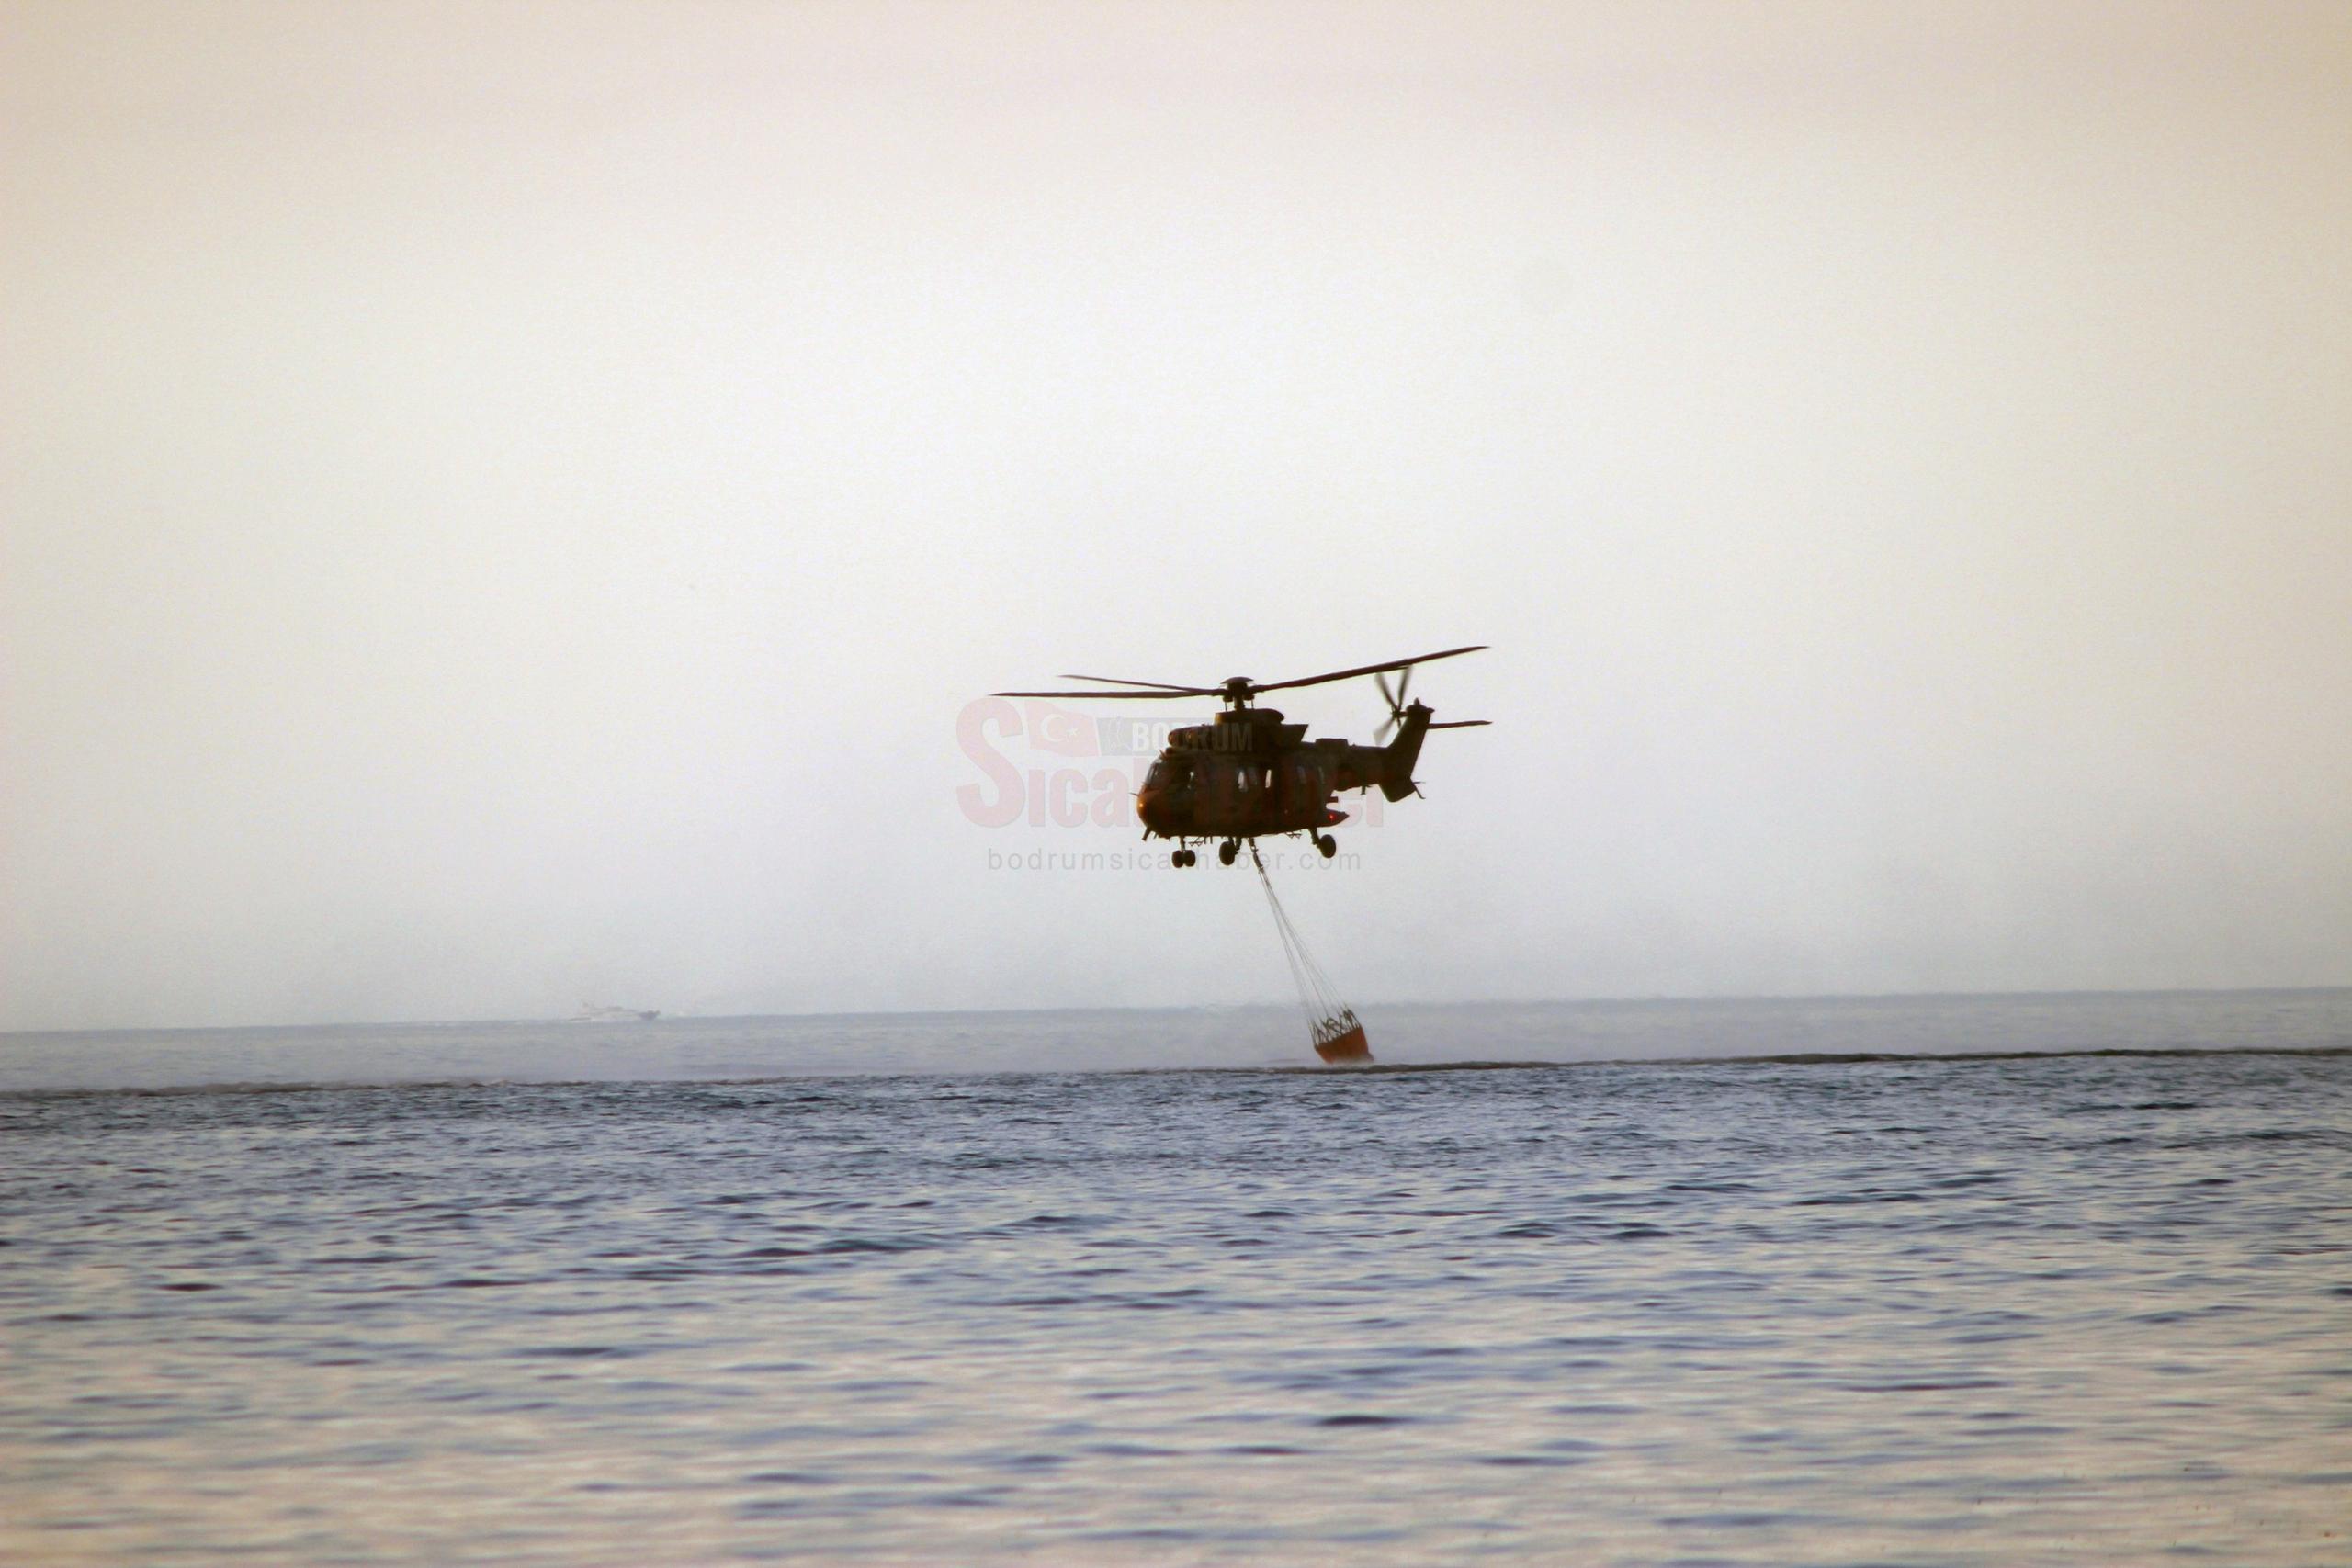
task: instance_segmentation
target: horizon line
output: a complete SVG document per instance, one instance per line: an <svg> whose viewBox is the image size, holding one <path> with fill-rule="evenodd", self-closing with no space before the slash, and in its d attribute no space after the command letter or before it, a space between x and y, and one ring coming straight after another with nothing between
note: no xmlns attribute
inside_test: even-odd
<svg viewBox="0 0 2352 1568"><path fill-rule="evenodd" d="M2352 983L2342 984L2144 987L2058 987L2036 989L1667 994L1568 997L1517 997L1430 1000L1375 999L1356 1005L1367 1008L1463 1008L1758 1003L1781 1005L1899 1001L2283 995L2315 995L2352 991ZM658 1018L635 1023L717 1022L782 1019L846 1019L1119 1012L1153 1013L1288 1010L1297 1005L1294 999L1156 1004L1070 1004L1037 1007L888 1008L772 1011L673 1013L660 1009ZM208 1024L147 1024L0 1029L0 1043L17 1037L327 1029L411 1029L560 1024L598 1021L546 1016L503 1018L334 1020Z"/></svg>

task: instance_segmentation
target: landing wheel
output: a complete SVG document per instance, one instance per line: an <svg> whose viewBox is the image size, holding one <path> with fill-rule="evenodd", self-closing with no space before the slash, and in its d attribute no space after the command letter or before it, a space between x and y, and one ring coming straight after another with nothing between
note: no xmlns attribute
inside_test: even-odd
<svg viewBox="0 0 2352 1568"><path fill-rule="evenodd" d="M1315 837L1314 843L1323 858L1330 860L1336 853L1337 848L1336 840L1330 835L1327 833Z"/></svg>
<svg viewBox="0 0 2352 1568"><path fill-rule="evenodd" d="M1194 852L1187 848L1180 848L1171 853L1171 863L1174 867L1181 868L1188 867L1194 863L1195 856Z"/></svg>
<svg viewBox="0 0 2352 1568"><path fill-rule="evenodd" d="M1229 840L1220 845L1218 852L1220 863L1228 866L1232 865L1236 861L1239 848L1238 841Z"/></svg>

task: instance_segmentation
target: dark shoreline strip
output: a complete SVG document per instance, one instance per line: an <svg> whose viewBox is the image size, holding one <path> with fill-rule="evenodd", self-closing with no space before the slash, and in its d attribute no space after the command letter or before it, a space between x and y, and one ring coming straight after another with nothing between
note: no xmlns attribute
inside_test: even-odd
<svg viewBox="0 0 2352 1568"><path fill-rule="evenodd" d="M1604 1067L1655 1067L1866 1065L1890 1063L1998 1062L2080 1058L2352 1057L2352 1044L2315 1046L2165 1046L1941 1052L1782 1053L1749 1055L1630 1057L1380 1063L1358 1066L1282 1065L1247 1066L1186 1066L1150 1067L785 1073L738 1077L329 1080L277 1083L243 1081L104 1088L65 1087L0 1089L0 1101L128 1097L300 1094L338 1092L408 1093L420 1090L719 1089L785 1083L859 1082L911 1079L960 1080L1001 1077L1108 1077L1186 1074L1357 1077L1456 1072L1573 1070Z"/></svg>

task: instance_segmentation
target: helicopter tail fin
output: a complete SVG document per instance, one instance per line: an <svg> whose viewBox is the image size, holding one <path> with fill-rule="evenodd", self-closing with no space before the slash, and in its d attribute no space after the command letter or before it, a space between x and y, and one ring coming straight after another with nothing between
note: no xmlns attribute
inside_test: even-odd
<svg viewBox="0 0 2352 1568"><path fill-rule="evenodd" d="M1385 798L1392 802L1400 801L1416 791L1412 775L1425 735L1430 728L1432 710L1418 701L1403 709L1396 736L1382 750L1383 763L1379 788Z"/></svg>

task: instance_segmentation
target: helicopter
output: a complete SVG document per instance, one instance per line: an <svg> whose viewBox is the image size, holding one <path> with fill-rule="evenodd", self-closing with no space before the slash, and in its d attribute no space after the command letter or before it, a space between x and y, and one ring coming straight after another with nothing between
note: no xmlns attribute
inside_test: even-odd
<svg viewBox="0 0 2352 1568"><path fill-rule="evenodd" d="M1245 840L1304 832L1326 860L1337 853L1337 841L1327 829L1348 819L1333 804L1340 791L1377 789L1392 803L1419 792L1411 775L1427 731L1486 726L1489 720L1433 721L1433 710L1419 700L1406 702L1412 671L1419 664L1481 650L1487 645L1474 645L1297 679L1261 682L1238 675L1212 685L1184 685L1075 674L1059 677L1125 688L1107 691L1002 692L997 696L1057 699L1170 700L1216 696L1225 705L1211 723L1176 728L1134 797L1146 840L1158 837L1176 840L1170 864L1182 869L1197 863L1194 841L1217 840L1220 863L1233 865ZM1286 723L1281 711L1254 705L1260 694L1372 675L1390 710L1370 746L1334 738L1306 741L1306 725ZM1393 691L1385 677L1401 671Z"/></svg>

